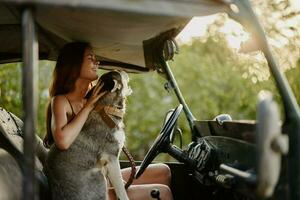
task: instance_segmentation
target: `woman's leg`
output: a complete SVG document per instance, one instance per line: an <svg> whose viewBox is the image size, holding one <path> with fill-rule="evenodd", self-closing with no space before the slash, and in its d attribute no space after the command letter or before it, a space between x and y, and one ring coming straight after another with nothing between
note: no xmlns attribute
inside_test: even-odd
<svg viewBox="0 0 300 200"><path fill-rule="evenodd" d="M150 164L144 172L138 179L134 179L133 184L133 185L146 184L160 184L165 185L170 187L171 181L171 173L170 168L165 164L159 163L157 164ZM130 168L126 168L121 170L123 178L123 180L127 181L130 176L131 172L131 170ZM138 166L137 169L138 171Z"/></svg>
<svg viewBox="0 0 300 200"><path fill-rule="evenodd" d="M130 200L153 200L150 193L154 189L158 189L160 192L160 198L164 200L173 200L172 193L170 189L171 177L171 172L169 167L165 164L159 164L150 164L144 172L139 178L134 180L131 186L127 189L127 193ZM131 172L131 168L126 168L121 170L122 175L124 180L127 181L130 176ZM113 188L109 188L109 200L116 200L116 196ZM140 167L137 167L137 171L138 169Z"/></svg>
<svg viewBox="0 0 300 200"><path fill-rule="evenodd" d="M130 200L154 200L151 196L151 191L154 189L158 189L160 193L160 199L165 200L173 200L172 194L169 187L165 185L159 184L144 184L140 185L132 185L127 189L127 193ZM109 200L117 200L114 190L111 187L109 190Z"/></svg>

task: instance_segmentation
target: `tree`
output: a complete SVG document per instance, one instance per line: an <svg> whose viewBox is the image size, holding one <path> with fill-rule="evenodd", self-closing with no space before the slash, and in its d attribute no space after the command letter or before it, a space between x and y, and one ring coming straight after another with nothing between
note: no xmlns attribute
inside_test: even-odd
<svg viewBox="0 0 300 200"><path fill-rule="evenodd" d="M258 17L260 22L264 28L268 37L268 39L279 60L279 64L283 69L287 69L295 67L295 63L298 59L300 54L300 48L299 50L300 42L300 10L291 4L291 0L279 0L267 1L262 0L258 1L253 1L251 2Z"/></svg>
<svg viewBox="0 0 300 200"><path fill-rule="evenodd" d="M22 80L21 73L22 67L21 63L13 63L9 64L5 64L0 66L0 106L13 113L22 119L23 115L22 110L22 83L21 85ZM51 74L53 67L54 62L43 61L39 61L39 78L38 85L39 83L38 99L39 103L38 108L37 134L42 137L45 133L45 119L46 105L49 101L48 94L48 89L50 82L51 78Z"/></svg>

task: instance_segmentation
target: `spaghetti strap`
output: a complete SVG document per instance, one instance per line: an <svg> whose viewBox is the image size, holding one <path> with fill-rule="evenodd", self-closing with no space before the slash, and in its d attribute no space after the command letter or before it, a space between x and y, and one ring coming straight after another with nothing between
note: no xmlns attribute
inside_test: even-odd
<svg viewBox="0 0 300 200"><path fill-rule="evenodd" d="M68 96L64 95L67 100L68 101L72 111L72 119L75 115L75 113L72 105L70 101L67 97Z"/></svg>

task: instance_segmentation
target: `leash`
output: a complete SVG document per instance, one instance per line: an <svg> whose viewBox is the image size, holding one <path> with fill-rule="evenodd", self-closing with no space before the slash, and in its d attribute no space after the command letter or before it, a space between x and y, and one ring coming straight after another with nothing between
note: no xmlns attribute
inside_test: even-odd
<svg viewBox="0 0 300 200"><path fill-rule="evenodd" d="M128 159L131 165L131 172L130 176L125 185L125 189L127 190L132 183L136 173L136 167L135 162L133 158L128 149L124 146L123 146L122 150Z"/></svg>
<svg viewBox="0 0 300 200"><path fill-rule="evenodd" d="M123 119L124 113L125 112L113 106L108 105L104 105L98 104L95 108L94 110L99 113L105 123L112 129L116 127L117 127L117 125L111 116L113 116ZM129 178L124 187L126 188L127 190L132 183L136 173L136 167L135 162L132 155L130 153L128 149L124 146L123 146L122 150L126 156L130 163L131 167L131 173Z"/></svg>

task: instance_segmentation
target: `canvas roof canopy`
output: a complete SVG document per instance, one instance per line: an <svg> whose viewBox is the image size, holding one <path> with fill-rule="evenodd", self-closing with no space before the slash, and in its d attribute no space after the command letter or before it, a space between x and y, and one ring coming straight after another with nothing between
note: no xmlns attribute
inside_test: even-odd
<svg viewBox="0 0 300 200"><path fill-rule="evenodd" d="M120 0L86 0L84 1L74 0L0 0L0 63L20 61L22 57L21 13L23 5L28 5L33 7L38 29L39 53L40 59L55 60L59 50L65 43L73 41L85 41L91 43L95 53L105 66L116 66L128 69L134 71L148 71L153 69L153 64L147 56L157 50L153 46L163 40L175 37L191 19L194 16L200 16L213 14L225 11L227 7L224 2L215 0Z"/></svg>

